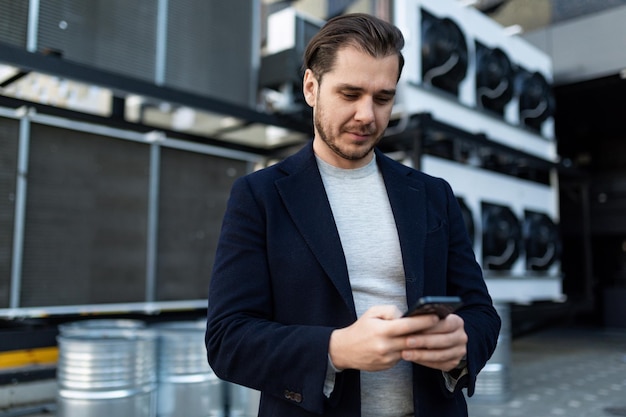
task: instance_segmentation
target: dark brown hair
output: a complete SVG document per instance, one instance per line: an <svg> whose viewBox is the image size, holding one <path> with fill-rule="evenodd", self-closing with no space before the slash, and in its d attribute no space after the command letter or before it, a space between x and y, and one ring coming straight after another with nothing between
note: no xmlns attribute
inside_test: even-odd
<svg viewBox="0 0 626 417"><path fill-rule="evenodd" d="M399 60L398 80L404 64L404 58L401 52L404 45L404 39L400 30L396 26L374 16L362 13L355 13L338 16L329 20L311 40L304 53L303 62L303 70L311 69L320 82L323 75L332 70L337 52L340 48L351 45L374 57L386 57L392 55L397 55Z"/></svg>

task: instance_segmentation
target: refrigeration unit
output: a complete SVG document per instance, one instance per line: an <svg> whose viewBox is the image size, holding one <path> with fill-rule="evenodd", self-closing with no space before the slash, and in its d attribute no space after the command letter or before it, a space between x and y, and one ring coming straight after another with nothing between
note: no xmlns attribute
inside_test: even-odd
<svg viewBox="0 0 626 417"><path fill-rule="evenodd" d="M558 229L558 195L554 187L529 180L495 172L425 154L421 159L421 169L428 174L444 178L450 183L459 201L478 262L482 268L493 298L526 303L535 300L557 300L561 298L560 255L561 244Z"/></svg>
<svg viewBox="0 0 626 417"><path fill-rule="evenodd" d="M420 113L429 113L436 119L475 134L484 134L489 139L544 159L553 161L557 158L554 137L553 119L554 103L550 88L552 77L552 62L546 54L475 9L453 0L399 0L394 3L394 23L404 32L406 42L404 53L406 62L398 88L399 93L395 113L407 117Z"/></svg>
<svg viewBox="0 0 626 417"><path fill-rule="evenodd" d="M561 285L558 192L554 167L558 160L553 122L554 102L551 92L552 62L547 55L477 10L455 0L399 0L394 3L394 22L405 35L405 66L398 87L392 135L404 128L413 132L403 137L416 137L411 163L426 173L444 178L450 182L460 204L475 252L494 300L499 303L562 299ZM540 169L529 168L531 159Z"/></svg>
<svg viewBox="0 0 626 417"><path fill-rule="evenodd" d="M483 275L496 309L502 320L502 326L496 350L477 378L475 401L506 402L511 398L511 343L513 328L513 315L518 314L517 320L533 319L519 317L520 313L513 313L512 305L532 305L536 302L558 302L563 300L560 264L560 237L558 231L559 218L557 189L550 184L495 171L479 166L425 154L420 157L420 167L424 172L447 179L462 205L463 216L470 216L468 233L473 244L476 258L483 270ZM520 310L525 317L528 310Z"/></svg>
<svg viewBox="0 0 626 417"><path fill-rule="evenodd" d="M87 2L78 0L32 1L0 2L0 42L26 49L30 52L45 52L71 62L171 88L210 97L246 107L254 107L256 103L256 70L259 65L260 53L257 39L261 12L261 0L243 0L238 2L191 0L154 1L150 0L94 0Z"/></svg>

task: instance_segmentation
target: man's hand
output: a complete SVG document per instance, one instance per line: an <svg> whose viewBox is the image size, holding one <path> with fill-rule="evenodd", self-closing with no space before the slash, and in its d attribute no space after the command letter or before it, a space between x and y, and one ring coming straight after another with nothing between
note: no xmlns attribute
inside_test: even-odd
<svg viewBox="0 0 626 417"><path fill-rule="evenodd" d="M428 343L441 348L449 346L450 342L438 340L447 337L443 334L449 326L438 327L440 321L436 315L432 314L400 319L402 313L396 306L375 306L366 311L356 322L345 328L335 330L331 335L329 349L329 355L334 366L338 369L357 369L367 371L377 371L391 368L402 359L405 352L410 357L415 356L418 363L422 363L420 344ZM449 362L453 356L446 353ZM428 336L420 336L423 332L428 332ZM462 321L459 317L462 335ZM428 357L429 362L435 360ZM448 368L454 368L456 363Z"/></svg>
<svg viewBox="0 0 626 417"><path fill-rule="evenodd" d="M455 368L466 354L468 337L464 330L464 323L462 318L455 314L450 314L444 319L440 320L431 327L404 338L406 345L401 354L402 359L447 372Z"/></svg>

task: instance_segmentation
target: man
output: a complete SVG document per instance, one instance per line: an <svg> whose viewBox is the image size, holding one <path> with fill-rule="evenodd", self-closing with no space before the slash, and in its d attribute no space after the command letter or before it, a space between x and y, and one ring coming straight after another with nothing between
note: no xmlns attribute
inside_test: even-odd
<svg viewBox="0 0 626 417"><path fill-rule="evenodd" d="M389 159L375 148L388 123L403 63L403 36L397 28L370 15L352 14L331 19L309 43L304 58L304 97L313 110L315 138L298 153L273 166L235 181L223 223L210 287L206 341L209 362L219 378L262 391L259 416L467 416L462 387L473 393L476 375L495 349L500 324L475 259L458 204L448 184ZM401 314L418 298L428 295L456 295L462 297L465 306L441 320L434 314L405 318Z"/></svg>

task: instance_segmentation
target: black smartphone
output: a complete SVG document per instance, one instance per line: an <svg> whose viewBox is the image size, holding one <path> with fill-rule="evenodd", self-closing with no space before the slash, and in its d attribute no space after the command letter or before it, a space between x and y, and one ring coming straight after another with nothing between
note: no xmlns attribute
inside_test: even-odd
<svg viewBox="0 0 626 417"><path fill-rule="evenodd" d="M407 317L425 314L435 314L440 318L444 318L449 314L453 312L463 305L461 298L456 296L425 296L418 299L416 303L405 313L403 317Z"/></svg>

